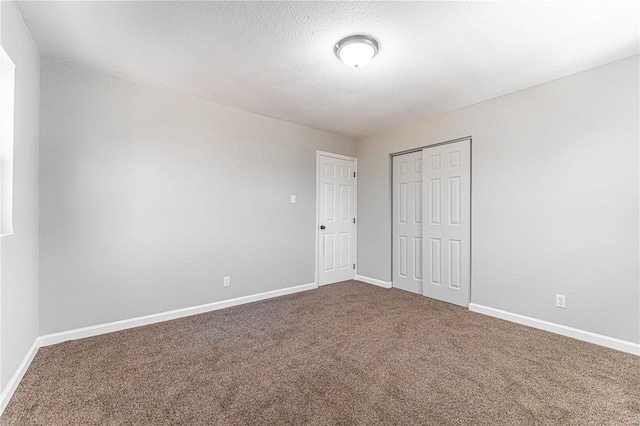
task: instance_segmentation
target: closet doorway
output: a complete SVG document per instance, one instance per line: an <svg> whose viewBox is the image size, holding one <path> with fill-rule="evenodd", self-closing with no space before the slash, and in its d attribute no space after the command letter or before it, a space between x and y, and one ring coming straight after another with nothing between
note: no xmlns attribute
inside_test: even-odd
<svg viewBox="0 0 640 426"><path fill-rule="evenodd" d="M439 300L467 307L470 300L471 178L471 138L465 138L392 155L392 202L393 206L392 221L392 255L393 287L416 293Z"/></svg>

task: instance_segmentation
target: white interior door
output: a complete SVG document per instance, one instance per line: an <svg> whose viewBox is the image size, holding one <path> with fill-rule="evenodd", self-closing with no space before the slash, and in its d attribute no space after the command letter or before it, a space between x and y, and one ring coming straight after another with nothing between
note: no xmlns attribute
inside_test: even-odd
<svg viewBox="0 0 640 426"><path fill-rule="evenodd" d="M392 235L393 243L393 259L392 263L393 277L393 287L420 294L423 294L423 269L422 265L423 239L423 204L422 151L393 156L393 224Z"/></svg>
<svg viewBox="0 0 640 426"><path fill-rule="evenodd" d="M423 211L424 271L424 296L467 307L469 303L470 293L470 140L422 149L423 164L423 191L424 207Z"/></svg>
<svg viewBox="0 0 640 426"><path fill-rule="evenodd" d="M355 217L355 160L340 156L339 158L326 155L320 155L318 165L318 214L319 226L318 245L319 259L318 263L319 277L319 285L323 285L353 279L355 272L355 234L356 230Z"/></svg>

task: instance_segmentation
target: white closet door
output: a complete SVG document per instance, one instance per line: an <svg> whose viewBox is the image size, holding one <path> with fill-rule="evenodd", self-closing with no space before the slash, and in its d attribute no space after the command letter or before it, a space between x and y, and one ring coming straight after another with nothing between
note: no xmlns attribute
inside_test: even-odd
<svg viewBox="0 0 640 426"><path fill-rule="evenodd" d="M393 259L392 263L393 275L393 287L420 294L424 293L422 288L423 270L422 265L423 235L422 222L423 218L422 187L423 183L422 172L422 151L400 155L393 157Z"/></svg>
<svg viewBox="0 0 640 426"><path fill-rule="evenodd" d="M470 140L428 148L422 150L423 168L423 196L424 200L423 219L423 228L424 254L423 258L424 274L423 294L428 297L467 307L470 299Z"/></svg>

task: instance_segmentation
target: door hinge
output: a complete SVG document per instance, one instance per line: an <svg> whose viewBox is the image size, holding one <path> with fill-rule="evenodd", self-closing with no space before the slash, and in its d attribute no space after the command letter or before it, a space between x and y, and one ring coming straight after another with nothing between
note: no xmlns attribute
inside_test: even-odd
<svg viewBox="0 0 640 426"><path fill-rule="evenodd" d="M353 267L354 271L356 266L354 262Z"/></svg>
<svg viewBox="0 0 640 426"><path fill-rule="evenodd" d="M356 178L356 173L354 170L353 177Z"/></svg>
<svg viewBox="0 0 640 426"><path fill-rule="evenodd" d="M353 218L353 222L355 225L356 221L356 218Z"/></svg>

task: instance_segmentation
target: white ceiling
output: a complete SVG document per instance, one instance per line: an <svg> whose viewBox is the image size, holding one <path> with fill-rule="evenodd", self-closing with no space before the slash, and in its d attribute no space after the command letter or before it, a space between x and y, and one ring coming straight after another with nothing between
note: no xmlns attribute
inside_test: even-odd
<svg viewBox="0 0 640 426"><path fill-rule="evenodd" d="M639 53L638 2L305 2L70 2L22 2L18 5L35 40L45 56L155 86L168 87L251 112L353 136L363 136L489 99ZM356 33L366 33L379 39L381 51L365 69L349 69L334 56L333 47L339 38Z"/></svg>

